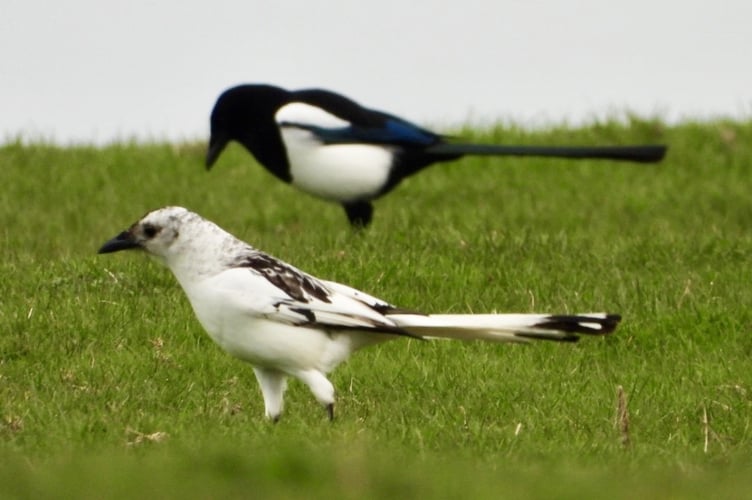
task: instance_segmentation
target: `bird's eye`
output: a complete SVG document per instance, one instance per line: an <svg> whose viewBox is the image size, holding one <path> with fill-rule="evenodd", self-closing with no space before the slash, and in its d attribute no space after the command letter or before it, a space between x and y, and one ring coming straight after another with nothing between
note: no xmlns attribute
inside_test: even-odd
<svg viewBox="0 0 752 500"><path fill-rule="evenodd" d="M143 231L144 235L148 238L153 238L159 231L159 229L155 226L150 224L146 224L145 226L144 224Z"/></svg>

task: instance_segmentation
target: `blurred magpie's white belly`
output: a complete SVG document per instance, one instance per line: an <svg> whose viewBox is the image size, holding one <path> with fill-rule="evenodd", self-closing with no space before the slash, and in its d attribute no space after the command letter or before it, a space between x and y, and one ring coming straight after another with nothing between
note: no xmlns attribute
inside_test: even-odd
<svg viewBox="0 0 752 500"><path fill-rule="evenodd" d="M375 145L353 144L345 144L325 145L318 141L310 131L292 127L282 127L282 137L286 148L293 185L302 190L318 197L339 202L369 200L376 196L387 181L392 164L393 154L389 147Z"/></svg>

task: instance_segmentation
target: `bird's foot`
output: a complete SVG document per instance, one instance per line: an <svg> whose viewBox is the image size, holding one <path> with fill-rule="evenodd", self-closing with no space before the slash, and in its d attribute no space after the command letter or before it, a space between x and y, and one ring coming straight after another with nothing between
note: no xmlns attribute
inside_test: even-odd
<svg viewBox="0 0 752 500"><path fill-rule="evenodd" d="M327 405L326 404L326 409L329 420L332 421L334 420L334 405L335 404L331 403Z"/></svg>

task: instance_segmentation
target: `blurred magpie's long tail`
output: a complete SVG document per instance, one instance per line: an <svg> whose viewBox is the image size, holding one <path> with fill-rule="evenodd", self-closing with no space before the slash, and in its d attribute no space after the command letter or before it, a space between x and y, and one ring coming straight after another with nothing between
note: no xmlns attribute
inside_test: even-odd
<svg viewBox="0 0 752 500"><path fill-rule="evenodd" d="M649 163L657 162L663 159L668 146L658 144L619 146L548 146L514 145L461 144L441 143L427 148L427 152L443 155L525 156L583 159L592 158Z"/></svg>

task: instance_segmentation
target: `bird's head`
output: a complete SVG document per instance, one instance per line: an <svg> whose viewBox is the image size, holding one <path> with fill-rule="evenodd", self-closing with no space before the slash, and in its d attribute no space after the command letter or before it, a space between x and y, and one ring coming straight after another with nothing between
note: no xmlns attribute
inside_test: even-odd
<svg viewBox="0 0 752 500"><path fill-rule="evenodd" d="M139 248L170 268L183 285L193 280L213 275L226 269L235 261L238 255L253 249L250 245L239 240L212 222L185 208L176 206L169 206L149 212L127 229L105 243L99 250L99 254Z"/></svg>
<svg viewBox="0 0 752 500"><path fill-rule="evenodd" d="M197 216L183 207L170 206L149 212L127 229L108 241L100 248L98 253L108 253L131 249L141 249L154 256L163 259L167 258L176 243L181 237L181 230L184 225Z"/></svg>
<svg viewBox="0 0 752 500"><path fill-rule="evenodd" d="M210 122L210 136L208 149L205 161L207 169L211 168L223 150L230 141L235 140L244 145L252 154L256 154L259 141L268 139L277 133L274 122L274 114L289 99L289 93L284 89L269 85L254 84L237 86L224 91L218 98L211 113Z"/></svg>

